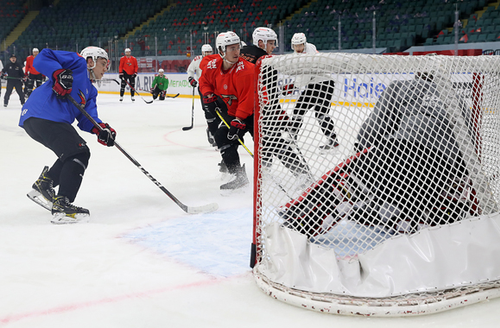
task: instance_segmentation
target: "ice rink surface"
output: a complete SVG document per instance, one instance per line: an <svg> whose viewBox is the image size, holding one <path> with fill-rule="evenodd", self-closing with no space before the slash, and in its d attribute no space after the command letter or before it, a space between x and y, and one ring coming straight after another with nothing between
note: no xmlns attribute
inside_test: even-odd
<svg viewBox="0 0 500 328"><path fill-rule="evenodd" d="M0 327L66 328L213 327L375 327L427 327L500 327L499 299L436 314L418 317L392 318L348 317L313 312L280 302L264 294L254 282L249 266L249 257L252 232L252 187L228 196L220 195L219 186L226 180L218 171L219 153L208 145L205 130L206 125L199 100L195 100L195 124L192 130L182 132L182 128L191 124L192 98L169 98L148 105L139 96L133 104L128 95L121 104L116 94L100 94L98 100L100 118L117 130L118 143L185 205L196 206L216 202L220 208L214 213L192 215L186 214L117 149L105 147L96 142L96 136L81 132L91 150L92 156L75 204L89 209L92 215L89 223L57 226L49 223L50 213L25 197L45 165L52 165L56 155L31 139L18 125L21 106L15 93L8 107L0 109L0 179L3 191L0 203ZM253 175L252 158L240 147L240 155L250 179ZM247 136L245 143L253 150L252 141Z"/></svg>

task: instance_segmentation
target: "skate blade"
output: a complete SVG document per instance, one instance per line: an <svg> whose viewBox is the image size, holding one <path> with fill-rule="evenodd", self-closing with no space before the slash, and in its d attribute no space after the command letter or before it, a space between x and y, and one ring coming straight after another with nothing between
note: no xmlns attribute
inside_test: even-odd
<svg viewBox="0 0 500 328"><path fill-rule="evenodd" d="M27 197L37 204L50 211L52 210L53 203L45 198L41 193L33 189L27 195Z"/></svg>
<svg viewBox="0 0 500 328"><path fill-rule="evenodd" d="M243 194L247 192L247 191L251 189L249 188L250 184L248 183L243 186L235 189L220 189L220 192L221 196L229 196L237 194Z"/></svg>
<svg viewBox="0 0 500 328"><path fill-rule="evenodd" d="M330 146L326 148L321 148L321 147L317 150L319 150L319 154L325 156L337 151L338 150L340 145L338 143L334 146Z"/></svg>
<svg viewBox="0 0 500 328"><path fill-rule="evenodd" d="M59 213L55 213L52 218L50 222L54 224L62 225L63 224L70 224L81 223L81 222L85 223L89 222L90 218L89 214L80 213L82 214L73 214Z"/></svg>

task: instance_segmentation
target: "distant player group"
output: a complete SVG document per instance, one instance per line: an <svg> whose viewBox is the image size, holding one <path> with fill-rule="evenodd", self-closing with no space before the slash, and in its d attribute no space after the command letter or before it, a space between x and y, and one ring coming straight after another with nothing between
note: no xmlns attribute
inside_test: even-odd
<svg viewBox="0 0 500 328"><path fill-rule="evenodd" d="M90 210L73 205L89 162L90 152L84 140L78 134L72 124L76 119L81 130L96 134L99 143L113 147L116 131L98 118L96 101L97 91L92 82L101 79L108 70L109 60L107 52L99 47L87 47L80 54L43 49L39 54L37 48L27 61L27 73L22 73L22 66L15 65L16 59L13 55L10 64L2 70L2 75L8 79L7 94L15 87L23 105L19 125L24 128L29 136L54 152L57 158L52 167L46 166L33 186L27 197L52 212L52 223L73 223L89 218ZM235 32L223 32L216 37L216 55L210 45L202 45L202 55L194 58L188 69L188 80L192 87L198 89L207 123L207 134L210 144L217 147L221 155L220 170L230 174L232 180L220 186L221 190L233 190L245 187L249 181L238 154L238 145L243 145L242 138L248 132L253 138L254 92L255 64L260 57L272 54L277 45L277 35L271 28L257 28L253 34L253 45L241 47L242 42ZM134 102L137 62L127 47L119 65L120 89L120 101L123 101L126 86L130 86L131 100ZM316 106L317 118L330 141L328 145L337 146L333 125L326 117L327 103ZM154 99L164 100L169 82L161 68L152 83L151 90ZM282 138L280 133L269 131L264 137L269 144L280 145L277 152L268 154L269 158L275 156L281 160L282 150L290 150L290 141ZM314 45L306 42L305 34L295 34L292 43L295 53L317 53ZM283 162L296 177L307 175L307 164L297 156L292 162ZM319 86L307 85L303 97L312 97L306 89L329 93L333 85L319 83ZM297 131L300 127L300 118L307 108L299 106L294 113L297 117L288 128ZM278 103L271 101L269 107L262 110L281 110ZM17 87L23 80L27 81L24 95ZM79 107L67 100L68 96L78 100ZM42 85L43 77L49 80ZM82 113L83 109L92 119ZM5 105L9 101L6 94Z"/></svg>
<svg viewBox="0 0 500 328"><path fill-rule="evenodd" d="M40 51L36 48L33 48L32 55L28 56L24 65L17 60L17 56L15 54L11 54L9 61L4 68L0 60L0 70L1 68L0 76L2 79L7 80L7 89L4 98L4 107L7 107L14 88L18 95L22 106L23 105L32 92L34 87L39 87L46 78L34 68L33 61ZM0 96L1 94L1 87L0 89ZM23 88L23 82L24 84L24 91Z"/></svg>

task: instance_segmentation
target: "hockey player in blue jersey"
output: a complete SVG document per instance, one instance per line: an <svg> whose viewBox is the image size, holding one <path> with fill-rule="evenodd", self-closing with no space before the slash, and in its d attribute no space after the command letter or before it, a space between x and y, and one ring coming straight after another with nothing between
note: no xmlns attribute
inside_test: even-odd
<svg viewBox="0 0 500 328"><path fill-rule="evenodd" d="M81 55L71 52L43 49L35 59L33 64L36 70L49 78L47 82L34 90L22 109L19 125L24 128L29 136L54 152L57 156L57 160L50 168L46 166L39 177L32 186L33 190L28 193L28 197L52 212L52 223L60 224L69 223L75 223L89 218L89 210L76 206L72 204L77 194L90 158L90 151L86 144L85 140L81 138L72 124L76 119L81 130L95 134L100 143L107 146L113 146L116 133L108 124L104 123L98 118L96 102L97 90L92 84L92 80L100 80L108 68L109 61L107 51L97 47L88 47L82 50ZM101 130L95 127L67 97L72 97L79 102L103 129ZM59 185L57 193L53 189Z"/></svg>

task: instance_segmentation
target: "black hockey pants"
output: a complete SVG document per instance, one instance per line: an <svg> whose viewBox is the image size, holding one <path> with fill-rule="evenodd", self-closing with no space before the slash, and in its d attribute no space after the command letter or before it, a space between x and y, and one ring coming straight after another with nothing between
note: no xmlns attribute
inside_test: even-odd
<svg viewBox="0 0 500 328"><path fill-rule="evenodd" d="M333 119L328 115L331 105L331 101L334 90L334 81L328 80L329 81L324 81L307 85L306 89L299 98L293 112L295 121L292 127L296 134L302 125L303 116L305 115L306 111L314 107L314 113L324 135L332 139L336 138Z"/></svg>
<svg viewBox="0 0 500 328"><path fill-rule="evenodd" d="M81 185L84 173L88 165L90 155L90 151L85 142L79 135L72 125L65 123L46 120L32 117L26 120L23 127L30 137L50 149L57 155L57 159L47 173L47 176L53 180L54 187L59 186L58 195L67 197L71 203L73 202Z"/></svg>

